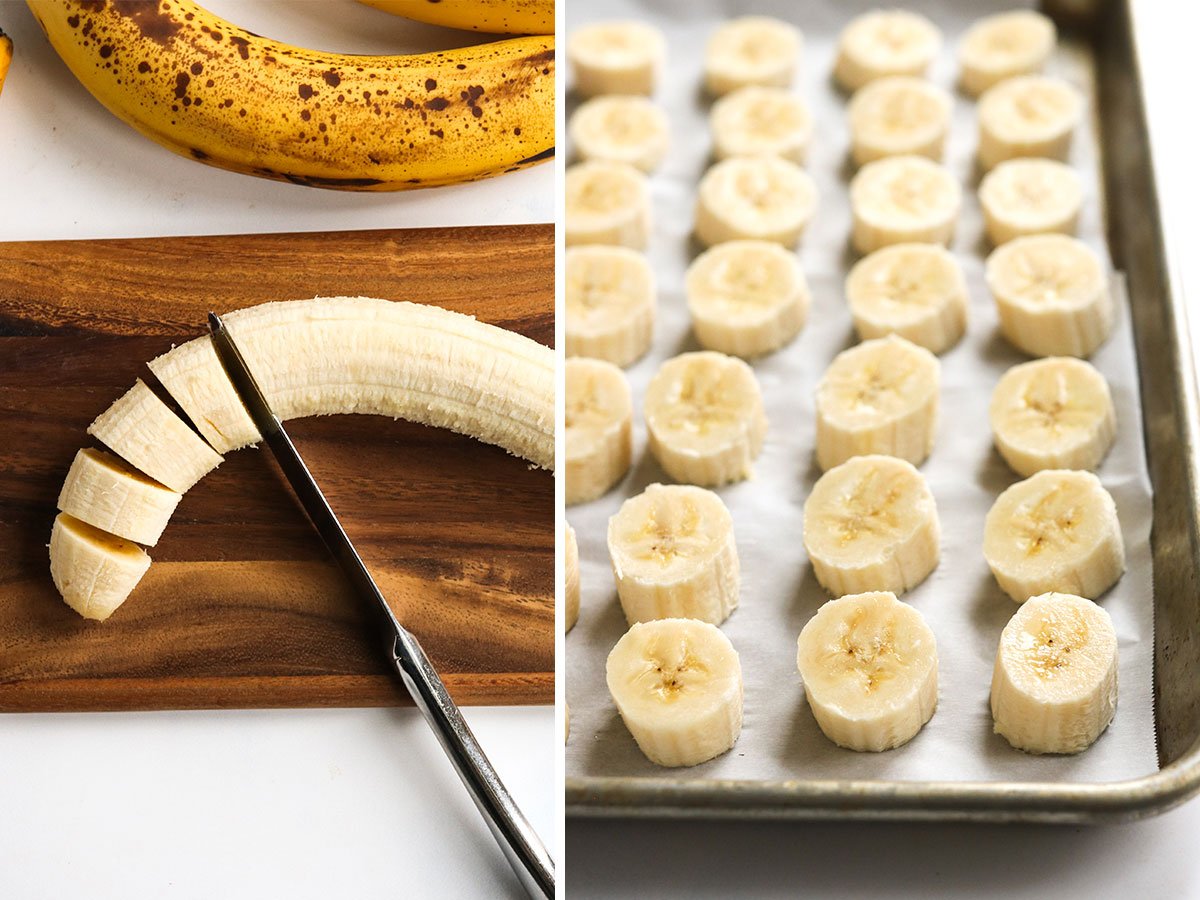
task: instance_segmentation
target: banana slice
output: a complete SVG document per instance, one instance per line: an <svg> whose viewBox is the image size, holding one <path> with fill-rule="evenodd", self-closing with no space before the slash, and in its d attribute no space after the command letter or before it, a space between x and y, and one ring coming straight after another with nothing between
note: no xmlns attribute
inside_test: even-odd
<svg viewBox="0 0 1200 900"><path fill-rule="evenodd" d="M692 263L686 274L687 301L697 339L704 348L742 357L754 357L773 352L793 340L804 326L810 302L810 292L797 256L780 245L765 241L729 241L707 250Z"/></svg>
<svg viewBox="0 0 1200 900"><path fill-rule="evenodd" d="M863 341L895 334L938 355L958 343L965 332L968 314L967 285L960 265L952 254L939 245L905 243L884 247L859 260L847 275L845 293L858 335Z"/></svg>
<svg viewBox="0 0 1200 900"><path fill-rule="evenodd" d="M804 544L819 583L834 597L865 591L889 591L898 595L922 582L937 566L940 556L940 526L933 496L923 476L909 462L889 456L862 456L853 458L825 473L817 482L804 506Z"/></svg>
<svg viewBox="0 0 1200 900"><path fill-rule="evenodd" d="M1094 473L1081 471L1044 470L1008 488L1000 495L986 517L983 553L1000 587L1018 603L1047 592L1060 591L1094 599L1109 589L1121 576L1125 568L1124 547L1115 503Z"/></svg>
<svg viewBox="0 0 1200 900"><path fill-rule="evenodd" d="M706 46L704 66L706 86L712 95L721 96L746 86L788 87L792 82L801 52L802 40L800 32L788 23L765 16L746 16L725 22L710 38Z"/></svg>
<svg viewBox="0 0 1200 900"><path fill-rule="evenodd" d="M1004 244L992 252L986 260L985 279L996 303L1002 332L1015 347L1033 356L1089 356L1108 338L1113 324L1114 310L1103 265L1098 255L1084 243L1069 236L1048 234L1018 238Z"/></svg>
<svg viewBox="0 0 1200 900"><path fill-rule="evenodd" d="M642 250L646 247L651 226L650 200L645 176L635 168L627 164L597 161L586 161L570 166L566 173L564 185L565 207L565 246L589 244L611 244Z"/></svg>
<svg viewBox="0 0 1200 900"><path fill-rule="evenodd" d="M1020 364L1008 370L996 386L990 404L990 419L997 450L1013 470L1025 478L1045 469L1091 470L1097 468L1109 450L1116 435L1115 411L1109 387L1103 376L1087 362L1077 359L1052 357Z"/></svg>
<svg viewBox="0 0 1200 900"><path fill-rule="evenodd" d="M632 400L628 382L620 369L608 362L583 358L571 358L565 362L565 412L567 469L565 487L566 504L572 504L592 500L604 494L624 476L630 465L632 453Z"/></svg>
<svg viewBox="0 0 1200 900"><path fill-rule="evenodd" d="M1005 160L1023 157L1044 157L1062 161L1067 159L1074 131L1081 118L1083 101L1079 91L1061 79L1038 75L1029 75L1008 79L987 90L980 98L978 105L979 134L978 159L983 171L989 170Z"/></svg>
<svg viewBox="0 0 1200 900"><path fill-rule="evenodd" d="M565 524L563 538L565 553L564 565L565 597L565 629L569 632L577 622L580 608L580 579L578 546L575 531L569 524Z"/></svg>
<svg viewBox="0 0 1200 900"><path fill-rule="evenodd" d="M875 454L894 456L919 466L932 450L937 430L941 363L932 353L894 334L883 338L866 341L837 355L824 374L816 390L816 459L822 470L829 470L853 457Z"/></svg>
<svg viewBox="0 0 1200 900"><path fill-rule="evenodd" d="M853 160L859 166L878 159L901 155L919 155L937 161L942 158L950 121L952 100L946 91L922 79L895 75L873 81L854 94L848 106Z"/></svg>
<svg viewBox="0 0 1200 900"><path fill-rule="evenodd" d="M656 312L656 284L652 269L645 256L628 248L597 245L586 245L568 248L565 255L565 319L566 355L601 359L622 367L628 366L646 353L652 342Z"/></svg>
<svg viewBox="0 0 1200 900"><path fill-rule="evenodd" d="M738 739L742 726L743 686L739 656L728 639L715 625L689 619L665 619L633 625L614 647L607 658L606 677L609 691L627 728L646 757L657 765L675 767L696 765L728 751Z"/></svg>
<svg viewBox="0 0 1200 900"><path fill-rule="evenodd" d="M608 547L620 602L629 624L668 618L696 619L716 625L722 624L739 603L739 563L730 512L717 494L697 486L652 484L641 494L627 500L608 524Z"/></svg>
<svg viewBox="0 0 1200 900"><path fill-rule="evenodd" d="M570 120L568 132L571 147L581 160L595 160L627 164L648 173L657 168L665 157L669 146L669 129L666 115L659 107L645 97L613 95L594 98L580 105Z"/></svg>
<svg viewBox="0 0 1200 900"><path fill-rule="evenodd" d="M58 499L58 509L94 527L141 544L152 546L156 544L182 496L145 476L113 455L100 450L85 448L77 452Z"/></svg>
<svg viewBox="0 0 1200 900"><path fill-rule="evenodd" d="M1056 160L1028 158L1010 160L1000 163L985 176L980 184L979 195L989 239L997 246L1017 237L1046 233L1075 234L1083 198L1082 181L1078 173L1069 166Z"/></svg>
<svg viewBox="0 0 1200 900"><path fill-rule="evenodd" d="M751 368L742 360L711 351L685 353L664 362L647 387L644 404L650 449L666 473L677 481L714 487L752 477L752 463L763 447L767 425L760 388Z"/></svg>
<svg viewBox="0 0 1200 900"><path fill-rule="evenodd" d="M1018 10L989 16L978 21L964 35L959 45L960 85L970 96L977 96L997 83L1013 77L1040 72L1054 50L1057 38L1055 25L1049 18L1031 10Z"/></svg>
<svg viewBox="0 0 1200 900"><path fill-rule="evenodd" d="M898 600L891 591L851 594L824 604L802 630L798 639L797 662L807 700L821 731L835 744L852 750L878 752L901 746L911 740L934 714L938 698L938 661L935 637L918 610Z"/></svg>
<svg viewBox="0 0 1200 900"><path fill-rule="evenodd" d="M666 44L660 32L646 23L634 21L610 21L587 25L574 29L568 39L567 56L572 72L572 88L581 95L588 97L607 94L628 95L652 95L666 60Z"/></svg>
<svg viewBox="0 0 1200 900"><path fill-rule="evenodd" d="M706 246L739 239L769 240L787 246L795 245L815 212L817 201L817 189L811 177L795 164L780 158L763 156L727 159L717 163L707 171L700 182L695 224L695 235Z"/></svg>
<svg viewBox="0 0 1200 900"><path fill-rule="evenodd" d="M925 17L907 10L872 11L858 16L840 34L833 77L847 90L853 92L874 80L893 75L923 76L941 48L942 39L940 31Z"/></svg>
<svg viewBox="0 0 1200 900"><path fill-rule="evenodd" d="M858 253L869 253L887 245L918 242L948 245L953 237L961 204L961 190L959 184L945 168L924 157L908 155L881 159L864 165L850 182L850 194L853 217L853 244Z"/></svg>
<svg viewBox="0 0 1200 900"><path fill-rule="evenodd" d="M1112 721L1117 701L1118 643L1110 615L1088 599L1064 593L1048 593L1029 599L1013 616L1000 637L991 689L991 706L995 732L1003 736L1013 747L1031 753L1077 753L1091 746Z"/></svg>
<svg viewBox="0 0 1200 900"><path fill-rule="evenodd" d="M105 621L133 590L150 566L151 560L144 550L128 540L117 537L81 521L66 513L59 513L54 522L50 543L51 576L58 590L68 605L83 617L100 621Z"/></svg>
<svg viewBox="0 0 1200 900"><path fill-rule="evenodd" d="M799 165L804 163L812 133L812 118L808 106L801 98L787 90L779 88L751 86L738 89L724 96L712 105L711 122L714 141L714 154L718 160L741 156L777 156Z"/></svg>

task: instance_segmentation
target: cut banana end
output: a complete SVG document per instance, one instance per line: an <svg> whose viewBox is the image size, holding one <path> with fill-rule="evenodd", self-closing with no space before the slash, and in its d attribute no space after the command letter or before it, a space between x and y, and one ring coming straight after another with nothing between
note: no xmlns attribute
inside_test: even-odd
<svg viewBox="0 0 1200 900"><path fill-rule="evenodd" d="M795 164L777 157L762 156L725 159L711 167L700 182L694 233L704 245L711 246L727 241L742 239L768 240L790 247L796 244L816 211L817 189L811 177Z"/></svg>
<svg viewBox="0 0 1200 900"><path fill-rule="evenodd" d="M895 244L878 250L856 262L846 279L845 293L858 335L863 341L895 334L934 353L940 354L958 343L966 329L968 314L968 297L966 281L960 265L951 253L938 244Z"/></svg>
<svg viewBox="0 0 1200 900"><path fill-rule="evenodd" d="M1074 131L1082 116L1083 100L1077 89L1061 79L1038 75L1028 75L1005 80L986 91L978 102L979 137L978 160L984 172L1006 160L1023 157L1043 157L1063 161L1067 159Z"/></svg>
<svg viewBox="0 0 1200 900"><path fill-rule="evenodd" d="M567 246L587 244L611 244L642 250L646 247L651 226L650 200L645 176L631 165L598 161L576 163L568 169L565 179L565 242Z"/></svg>
<svg viewBox="0 0 1200 900"><path fill-rule="evenodd" d="M1031 753L1075 754L1091 746L1112 721L1117 702L1118 644L1110 615L1090 600L1065 593L1048 593L1031 598L1019 609L1002 632L997 653L991 689L991 706L995 732L1003 736L1013 747Z"/></svg>
<svg viewBox="0 0 1200 900"><path fill-rule="evenodd" d="M152 560L142 548L127 540L117 537L81 521L66 513L60 513L55 519L49 547L51 576L58 590L68 605L83 617L100 621L106 620L134 589L149 567Z"/></svg>
<svg viewBox="0 0 1200 900"><path fill-rule="evenodd" d="M742 360L711 351L686 353L664 362L646 389L644 404L650 449L666 473L677 481L714 487L752 477L752 465L762 448L768 426L760 389L752 369Z"/></svg>
<svg viewBox="0 0 1200 900"><path fill-rule="evenodd" d="M889 591L898 595L922 582L936 568L940 557L940 528L934 498L924 478L909 462L888 456L859 456L827 472L818 480L804 506L804 544L819 583L834 597L867 591Z"/></svg>
<svg viewBox="0 0 1200 900"><path fill-rule="evenodd" d="M628 382L620 369L605 361L571 357L565 364L566 488L566 504L586 502L604 494L624 476L630 466L632 451L632 400Z"/></svg>
<svg viewBox="0 0 1200 900"><path fill-rule="evenodd" d="M1098 255L1082 241L1063 235L1049 234L1018 238L999 247L990 254L986 262L985 279L996 303L1002 332L1015 347L1033 356L1090 356L1108 337L1113 326L1114 310L1103 265Z"/></svg>
<svg viewBox="0 0 1200 900"><path fill-rule="evenodd" d="M810 303L810 293L798 259L795 254L777 244L764 241L730 241L713 247L696 258L687 271L686 294L694 331L700 344L707 349L746 358L759 356L776 351L794 339L804 326Z"/></svg>
<svg viewBox="0 0 1200 900"><path fill-rule="evenodd" d="M565 553L564 566L565 630L569 632L577 622L580 609L580 581L578 545L575 532L569 524L565 524L563 538Z"/></svg>
<svg viewBox="0 0 1200 900"><path fill-rule="evenodd" d="M1040 72L1054 50L1057 38L1055 24L1047 17L1031 10L1017 10L989 16L978 21L966 32L959 45L960 86L970 96L977 96L999 82L1021 75Z"/></svg>
<svg viewBox="0 0 1200 900"><path fill-rule="evenodd" d="M897 457L919 466L931 452L936 436L939 403L940 363L932 353L894 334L884 338L866 341L839 354L822 377L816 391L816 458L822 470L829 470L853 457L877 454Z"/></svg>
<svg viewBox="0 0 1200 900"><path fill-rule="evenodd" d="M996 500L985 520L983 553L1000 587L1018 603L1047 592L1064 592L1095 600L1119 580L1125 568L1124 546L1115 502L1093 473L1080 471L1044 470L1008 488Z"/></svg>
<svg viewBox="0 0 1200 900"><path fill-rule="evenodd" d="M608 689L628 730L645 756L657 765L674 767L698 765L731 749L741 733L743 706L743 685L739 657L732 645L716 626L692 619L666 619L633 625L615 646L607 658L606 673Z"/></svg>
<svg viewBox="0 0 1200 900"><path fill-rule="evenodd" d="M907 10L872 11L858 16L841 32L833 76L847 90L853 92L870 82L883 77L901 75L919 77L924 75L941 48L942 39L940 31L925 17Z"/></svg>
<svg viewBox="0 0 1200 900"><path fill-rule="evenodd" d="M622 367L628 366L645 354L651 346L656 314L656 284L652 269L645 256L628 248L597 245L569 247L565 259L566 355L601 359Z"/></svg>
<svg viewBox="0 0 1200 900"><path fill-rule="evenodd" d="M572 150L583 160L594 160L626 164L648 173L657 168L666 155L669 145L669 131L667 118L663 110L646 98L637 96L604 96L591 99L579 106L569 122L568 136Z"/></svg>
<svg viewBox="0 0 1200 900"><path fill-rule="evenodd" d="M905 155L919 155L937 161L942 158L949 127L952 102L950 95L944 90L923 79L901 76L877 79L855 93L848 106L853 160L858 166L887 157Z"/></svg>
<svg viewBox="0 0 1200 900"><path fill-rule="evenodd" d="M851 179L850 194L853 217L853 244L857 252L867 254L887 245L916 242L948 245L953 237L961 205L961 187L946 169L924 157L910 155L885 158L867 164Z"/></svg>
<svg viewBox="0 0 1200 900"><path fill-rule="evenodd" d="M797 662L808 703L821 730L833 743L851 750L881 752L900 746L912 739L935 713L938 696L938 659L934 635L919 612L887 591L853 594L825 603L799 634Z"/></svg>
<svg viewBox="0 0 1200 900"><path fill-rule="evenodd" d="M77 452L58 499L58 509L92 526L128 540L149 546L156 544L183 495L150 479L113 455L100 450L85 448Z"/></svg>
<svg viewBox="0 0 1200 900"><path fill-rule="evenodd" d="M608 547L620 602L630 624L668 618L696 619L716 625L723 623L739 602L739 563L730 512L717 494L696 486L652 484L642 493L626 501L608 524Z"/></svg>
<svg viewBox="0 0 1200 900"><path fill-rule="evenodd" d="M742 156L777 156L799 165L804 163L812 133L812 116L803 99L787 90L779 88L749 86L729 93L713 104L711 118L715 155L718 160Z"/></svg>
<svg viewBox="0 0 1200 900"><path fill-rule="evenodd" d="M802 40L799 30L787 23L767 16L746 16L725 22L710 38L706 46L704 64L705 82L710 94L721 96L746 86L787 87L792 83L801 52Z"/></svg>
<svg viewBox="0 0 1200 900"><path fill-rule="evenodd" d="M990 405L990 419L996 448L1011 468L1024 478L1047 469L1091 470L1097 468L1111 447L1116 433L1115 411L1109 387L1103 376L1087 362L1074 358L1051 357L1021 364L1008 370L994 389Z"/></svg>
<svg viewBox="0 0 1200 900"><path fill-rule="evenodd" d="M581 95L588 97L607 94L630 95L649 95L653 93L666 59L666 44L660 32L648 24L634 21L609 21L580 27L573 30L568 40L567 55L572 74L572 88Z"/></svg>
<svg viewBox="0 0 1200 900"><path fill-rule="evenodd" d="M987 234L992 243L997 246L1021 236L1049 233L1074 234L1077 228L1083 197L1082 181L1078 173L1069 166L1056 160L1030 158L1009 160L999 164L983 178L979 190L979 198L983 210Z"/></svg>

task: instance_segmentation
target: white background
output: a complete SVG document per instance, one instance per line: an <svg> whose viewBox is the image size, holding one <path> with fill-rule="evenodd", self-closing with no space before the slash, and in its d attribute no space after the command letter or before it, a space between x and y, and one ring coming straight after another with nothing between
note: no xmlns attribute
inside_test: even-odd
<svg viewBox="0 0 1200 900"><path fill-rule="evenodd" d="M520 889L428 728L414 710L305 710L0 716L0 898L36 898L328 898L360 896L518 897ZM0 162L4 174L0 240L412 227L550 221L554 216L552 164L465 186L396 194L348 194L274 183L209 168L162 150L111 116L77 83L50 49L23 2L0 0L0 26L13 37L17 53L0 101ZM405 52L478 42L472 35L415 25L346 0L270 2L205 1L210 9L253 31L305 46L359 53ZM466 717L494 764L557 860L561 855L553 711L548 708L465 709Z"/></svg>

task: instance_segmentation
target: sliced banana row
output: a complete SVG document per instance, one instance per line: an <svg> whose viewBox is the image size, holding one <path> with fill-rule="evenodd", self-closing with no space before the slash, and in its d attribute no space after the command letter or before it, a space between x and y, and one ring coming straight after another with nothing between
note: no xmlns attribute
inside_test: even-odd
<svg viewBox="0 0 1200 900"><path fill-rule="evenodd" d="M632 456L632 397L628 382L621 370L611 363L599 360L576 357L567 360L565 366L565 425L566 465L565 500L568 505L596 499L612 488L628 471Z"/></svg>
<svg viewBox="0 0 1200 900"><path fill-rule="evenodd" d="M656 169L666 156L669 146L669 128L665 113L649 99L639 96L608 95L594 98L583 103L571 117L568 130L571 147L580 159L626 164L648 173Z"/></svg>
<svg viewBox="0 0 1200 900"><path fill-rule="evenodd" d="M706 247L727 241L745 239L773 241L788 247L796 245L815 212L818 196L814 180L797 165L780 157L761 156L729 158L717 163L707 171L700 182L695 217L695 235Z"/></svg>
<svg viewBox="0 0 1200 900"><path fill-rule="evenodd" d="M650 25L634 21L609 21L575 28L568 40L567 53L574 90L584 97L613 94L618 95L653 95L666 61L666 44L661 33Z"/></svg>
<svg viewBox="0 0 1200 900"><path fill-rule="evenodd" d="M651 212L649 194L645 175L632 166L624 163L594 160L577 163L569 167L564 181L565 245L606 244L623 246L638 250L645 250L651 227Z"/></svg>
<svg viewBox="0 0 1200 900"><path fill-rule="evenodd" d="M629 366L648 351L652 341L657 309L656 286L653 270L644 255L627 248L601 245L585 245L568 248L565 255L565 317L566 355L601 359L621 367Z"/></svg>
<svg viewBox="0 0 1200 900"><path fill-rule="evenodd" d="M802 47L801 33L789 23L765 16L746 16L728 21L718 28L709 39L704 54L704 76L708 92L718 97L748 86L788 88L794 77Z"/></svg>

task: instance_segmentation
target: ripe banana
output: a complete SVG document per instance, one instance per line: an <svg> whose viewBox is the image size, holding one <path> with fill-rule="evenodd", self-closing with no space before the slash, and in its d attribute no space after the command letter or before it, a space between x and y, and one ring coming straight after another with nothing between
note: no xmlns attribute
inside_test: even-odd
<svg viewBox="0 0 1200 900"><path fill-rule="evenodd" d="M580 609L580 581L578 545L575 531L569 524L565 524L563 539L565 555L564 563L565 597L565 630L569 632L577 622Z"/></svg>
<svg viewBox="0 0 1200 900"><path fill-rule="evenodd" d="M1057 37L1054 23L1047 17L1031 10L1018 10L985 17L975 23L964 35L959 45L960 85L969 95L976 96L999 82L1019 75L1034 74L1041 71L1054 49Z"/></svg>
<svg viewBox="0 0 1200 900"><path fill-rule="evenodd" d="M570 119L568 133L571 150L582 160L595 160L627 164L648 173L657 168L665 156L669 146L668 121L662 109L644 97L615 95L594 98L582 103Z"/></svg>
<svg viewBox="0 0 1200 900"><path fill-rule="evenodd" d="M11 38L0 29L0 93L2 91L4 84L13 56L13 44Z"/></svg>
<svg viewBox="0 0 1200 900"><path fill-rule="evenodd" d="M728 93L713 104L711 118L715 157L719 160L737 156L776 155L800 166L804 163L813 128L811 113L803 99L787 90L781 88L750 86Z"/></svg>
<svg viewBox="0 0 1200 900"><path fill-rule="evenodd" d="M859 253L866 254L891 244L920 242L948 245L954 234L961 203L961 187L946 169L925 157L909 155L884 158L867 164L861 168L851 181L850 194L853 217L853 246Z"/></svg>
<svg viewBox="0 0 1200 900"><path fill-rule="evenodd" d="M790 24L767 16L745 16L724 22L707 41L704 59L705 82L709 92L717 97L748 86L787 87L792 83L803 43L800 32Z"/></svg>
<svg viewBox="0 0 1200 900"><path fill-rule="evenodd" d="M94 527L134 542L149 546L156 544L183 495L154 481L116 457L101 450L86 448L79 450L69 471L57 503L60 510Z"/></svg>
<svg viewBox="0 0 1200 900"><path fill-rule="evenodd" d="M697 486L652 484L642 493L625 501L616 515L609 519L607 536L609 553L620 602L629 624L668 618L696 619L716 625L721 624L739 603L739 562L730 512L717 494Z"/></svg>
<svg viewBox="0 0 1200 900"><path fill-rule="evenodd" d="M979 196L989 240L997 246L1017 237L1046 233L1075 234L1083 198L1082 180L1075 170L1063 163L1050 159L1025 158L1005 161L997 165L980 181Z"/></svg>
<svg viewBox="0 0 1200 900"><path fill-rule="evenodd" d="M49 548L51 577L66 603L83 617L100 621L105 621L132 591L150 566L151 560L144 550L128 540L111 535L65 513L60 513L54 521Z"/></svg>
<svg viewBox="0 0 1200 900"><path fill-rule="evenodd" d="M569 247L565 255L565 317L566 355L600 359L622 367L629 366L647 352L652 341L656 312L656 285L652 268L644 255L628 248L599 245Z"/></svg>
<svg viewBox="0 0 1200 900"><path fill-rule="evenodd" d="M370 57L304 49L265 39L211 14L191 0L163 0L157 3L116 0L27 0L50 42L79 80L111 112L163 146L186 157L229 170L316 187L380 191L454 183L512 171L552 157L554 144L554 36L521 38L423 55Z"/></svg>
<svg viewBox="0 0 1200 900"><path fill-rule="evenodd" d="M695 235L707 247L726 241L746 239L774 241L785 246L795 245L816 211L817 190L813 179L797 165L782 158L763 156L729 158L717 163L707 171L700 182L695 219Z"/></svg>
<svg viewBox="0 0 1200 900"><path fill-rule="evenodd" d="M901 10L872 11L857 17L842 31L838 43L834 77L847 91L854 92L870 81L893 75L922 77L940 50L942 41L941 33L929 20L918 14Z"/></svg>
<svg viewBox="0 0 1200 900"><path fill-rule="evenodd" d="M715 625L689 619L665 619L633 625L611 650L606 663L606 678L609 691L625 724L642 752L656 765L676 767L697 765L729 750L740 736L743 708L743 685L739 656L728 639Z"/></svg>
<svg viewBox="0 0 1200 900"><path fill-rule="evenodd" d="M434 25L489 33L553 35L555 29L555 0L470 0L466 2L441 2L437 0L360 0L360 2L392 14Z"/></svg>
<svg viewBox="0 0 1200 900"><path fill-rule="evenodd" d="M932 717L938 700L938 662L935 637L918 610L898 600L890 591L852 594L825 603L805 626L798 637L797 662L808 703L821 730L835 744L852 750L878 752L901 746L911 740Z"/></svg>
<svg viewBox="0 0 1200 900"><path fill-rule="evenodd" d="M980 165L985 172L1005 160L1024 157L1044 157L1062 161L1067 159L1073 134L1081 118L1083 105L1082 97L1074 87L1060 79L1037 74L1008 79L987 90L980 98L978 104L979 140L977 152Z"/></svg>
<svg viewBox="0 0 1200 900"><path fill-rule="evenodd" d="M624 246L637 250L645 250L652 223L649 194L646 176L629 164L601 161L584 161L568 167L564 183L565 246L600 244Z"/></svg>
<svg viewBox="0 0 1200 900"><path fill-rule="evenodd" d="M581 96L588 97L603 95L653 95L666 60L666 44L660 31L646 23L634 21L609 21L591 24L574 29L569 37L567 52L572 74L572 89Z"/></svg>
<svg viewBox="0 0 1200 900"><path fill-rule="evenodd" d="M848 107L853 160L859 166L885 157L903 155L920 155L936 161L941 161L949 127L952 101L945 90L923 79L903 76L891 76L873 81L854 93Z"/></svg>
<svg viewBox="0 0 1200 900"><path fill-rule="evenodd" d="M565 362L565 426L566 466L565 503L572 504L592 500L604 494L624 477L630 466L632 454L632 401L630 387L622 371L613 364L599 360L576 357Z"/></svg>

